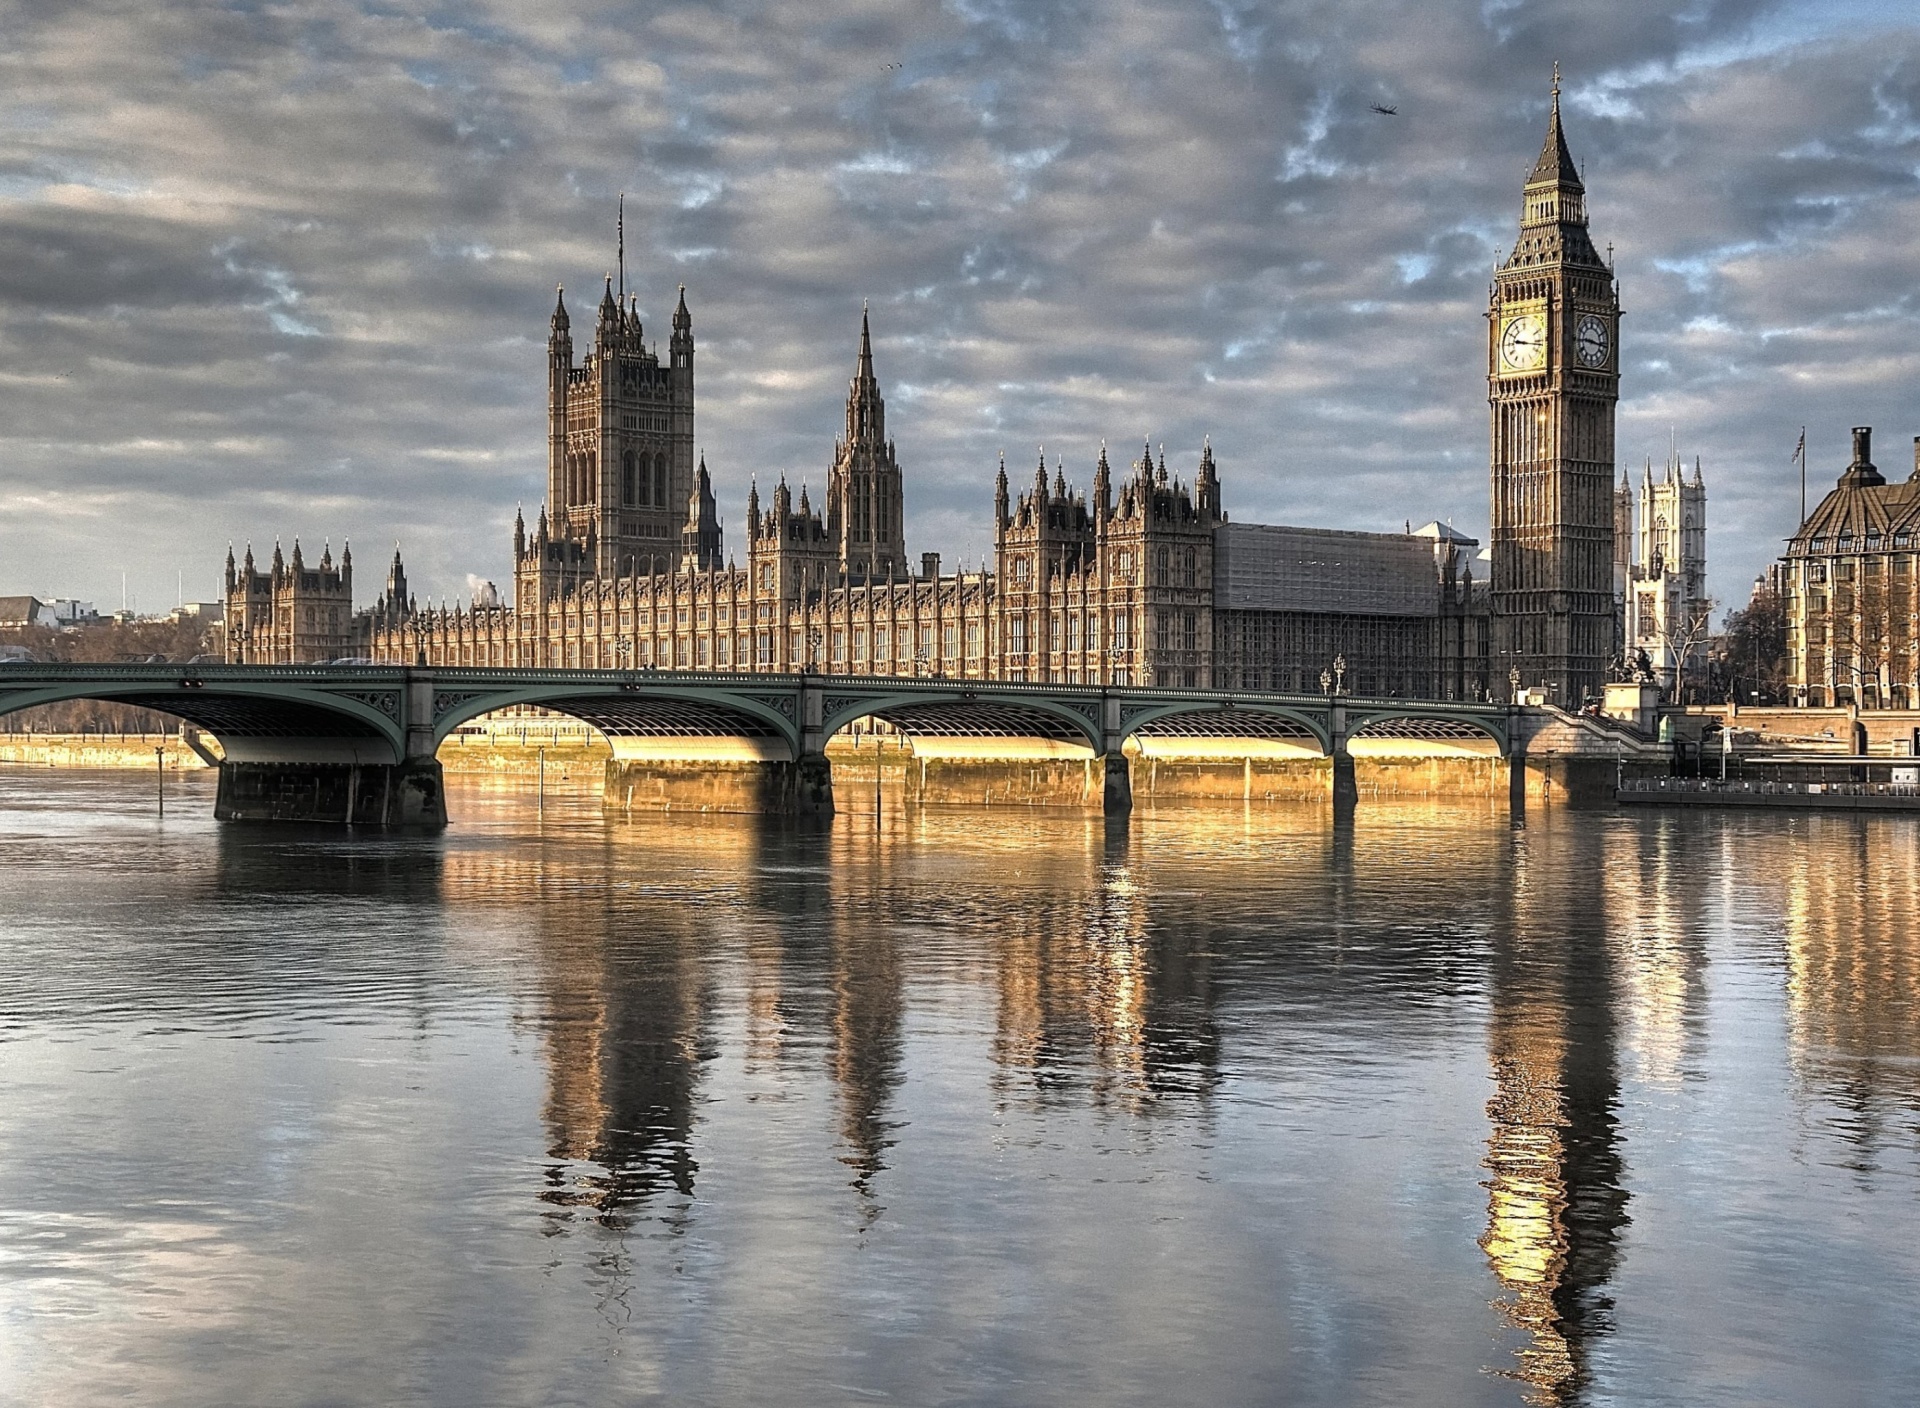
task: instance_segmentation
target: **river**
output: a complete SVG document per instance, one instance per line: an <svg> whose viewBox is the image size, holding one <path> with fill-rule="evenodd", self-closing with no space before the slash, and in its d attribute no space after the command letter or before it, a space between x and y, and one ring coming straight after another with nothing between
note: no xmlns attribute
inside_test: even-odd
<svg viewBox="0 0 1920 1408"><path fill-rule="evenodd" d="M1920 1345L1920 819L1723 812L1535 813L1516 829L1500 807L1362 803L1347 827L1320 808L1160 810L1112 832L1097 818L997 809L845 814L819 834L732 817L605 816L580 778L554 784L541 811L523 789L453 780L451 830L431 838L216 826L207 778L176 784L159 819L149 776L0 768L0 1401L23 1404L829 1404L1876 1404L1913 1400Z"/></svg>

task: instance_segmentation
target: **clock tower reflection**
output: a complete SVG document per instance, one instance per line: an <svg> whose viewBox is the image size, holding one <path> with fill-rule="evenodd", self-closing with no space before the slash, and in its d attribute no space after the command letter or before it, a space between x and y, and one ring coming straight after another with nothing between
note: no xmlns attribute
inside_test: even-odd
<svg viewBox="0 0 1920 1408"><path fill-rule="evenodd" d="M1527 1384L1529 1402L1570 1404L1586 1383L1591 1345L1613 1329L1612 1281L1628 1216L1619 1143L1616 997L1602 880L1605 860L1593 835L1547 827L1514 834L1511 880L1495 919L1490 978L1489 1058L1497 1090L1487 1106L1492 1129L1487 1148L1488 1226L1480 1244L1503 1291L1495 1305L1527 1338L1507 1372Z"/></svg>

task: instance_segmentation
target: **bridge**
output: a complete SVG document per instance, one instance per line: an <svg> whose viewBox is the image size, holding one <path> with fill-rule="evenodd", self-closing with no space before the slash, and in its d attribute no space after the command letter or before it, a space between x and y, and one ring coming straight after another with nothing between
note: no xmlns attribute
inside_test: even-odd
<svg viewBox="0 0 1920 1408"><path fill-rule="evenodd" d="M579 718L608 737L613 749L608 792L624 785L629 805L639 784L644 804L829 816L834 807L827 739L858 720L877 719L917 741L967 742L947 751L988 759L997 747L1024 743L1086 775L1088 803L1113 816L1131 810L1135 760L1168 739L1209 740L1217 752L1241 745L1327 761L1335 800L1355 796L1353 756L1410 744L1504 759L1518 789L1528 742L1563 713L1505 705L1228 691L889 677L612 670L367 666L25 664L0 665L0 714L73 700L109 701L175 715L216 738L222 749L216 814L223 820L295 819L377 826L444 826L447 812L436 751L453 730L482 714L531 705Z"/></svg>

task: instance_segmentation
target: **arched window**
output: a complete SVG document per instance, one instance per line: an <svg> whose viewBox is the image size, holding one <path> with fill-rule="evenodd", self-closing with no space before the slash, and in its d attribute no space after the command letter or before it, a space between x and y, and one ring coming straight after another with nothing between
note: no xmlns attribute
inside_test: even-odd
<svg viewBox="0 0 1920 1408"><path fill-rule="evenodd" d="M633 451L629 450L623 454L623 503L629 507L638 503L636 459Z"/></svg>
<svg viewBox="0 0 1920 1408"><path fill-rule="evenodd" d="M655 499L656 506L664 507L669 505L668 488L668 463L666 455L662 454L655 457L654 467Z"/></svg>

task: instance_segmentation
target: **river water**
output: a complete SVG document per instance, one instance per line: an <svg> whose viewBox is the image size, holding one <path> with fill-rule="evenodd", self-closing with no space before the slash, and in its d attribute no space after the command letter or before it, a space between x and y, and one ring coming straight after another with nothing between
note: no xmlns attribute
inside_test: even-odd
<svg viewBox="0 0 1920 1408"><path fill-rule="evenodd" d="M1160 811L1113 835L1097 818L982 809L844 816L818 835L727 817L603 817L590 790L453 787L454 828L431 839L215 826L205 782L175 791L159 821L148 777L0 769L0 1400L10 1404L1517 1404L1882 1404L1913 1401L1920 1370L1920 866L1915 819L1660 811L1590 815L1362 803L1348 828L1320 809Z"/></svg>

